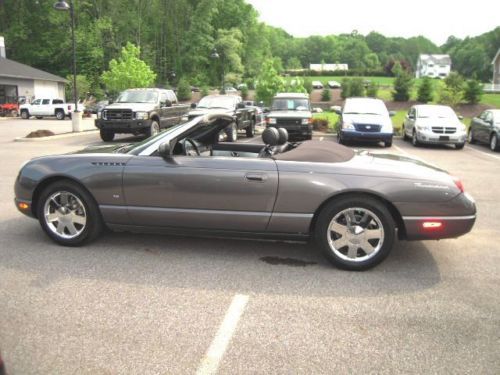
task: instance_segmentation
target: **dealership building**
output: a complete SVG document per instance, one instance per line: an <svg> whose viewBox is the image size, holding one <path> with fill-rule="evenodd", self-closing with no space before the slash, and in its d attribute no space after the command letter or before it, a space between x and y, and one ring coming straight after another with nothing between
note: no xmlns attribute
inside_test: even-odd
<svg viewBox="0 0 500 375"><path fill-rule="evenodd" d="M33 97L58 98L64 98L65 91L64 91L66 79L31 67L6 58L4 38L0 36L0 104L16 102L18 97L20 98L25 97L29 102Z"/></svg>

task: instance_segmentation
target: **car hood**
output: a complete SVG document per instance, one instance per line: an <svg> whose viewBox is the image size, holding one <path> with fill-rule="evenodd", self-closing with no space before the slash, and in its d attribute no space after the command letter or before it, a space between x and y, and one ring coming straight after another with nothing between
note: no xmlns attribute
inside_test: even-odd
<svg viewBox="0 0 500 375"><path fill-rule="evenodd" d="M111 109L127 109L135 111L143 111L147 112L152 110L157 106L153 103L115 103L108 105L103 108L104 110Z"/></svg>
<svg viewBox="0 0 500 375"><path fill-rule="evenodd" d="M422 126L434 126L453 127L458 127L462 124L461 123L458 119L442 118L419 118L416 120L416 124Z"/></svg>
<svg viewBox="0 0 500 375"><path fill-rule="evenodd" d="M276 118L310 118L312 115L310 111L272 111L267 114L267 117Z"/></svg>
<svg viewBox="0 0 500 375"><path fill-rule="evenodd" d="M388 125L392 126L392 122L389 116L380 115L366 114L342 114L343 121L350 122L357 124L361 124L380 125L385 126L383 125Z"/></svg>

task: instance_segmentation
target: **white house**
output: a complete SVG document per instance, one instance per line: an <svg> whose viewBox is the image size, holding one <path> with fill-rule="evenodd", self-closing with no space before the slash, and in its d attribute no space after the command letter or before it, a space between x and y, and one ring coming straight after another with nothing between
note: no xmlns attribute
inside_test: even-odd
<svg viewBox="0 0 500 375"><path fill-rule="evenodd" d="M325 71L347 71L348 69L348 64L310 64L310 65L309 69L312 71L316 71L320 72Z"/></svg>
<svg viewBox="0 0 500 375"><path fill-rule="evenodd" d="M500 48L499 48L492 62L493 68L493 77L491 83L492 84L485 84L484 87L484 91L491 92L500 92Z"/></svg>
<svg viewBox="0 0 500 375"><path fill-rule="evenodd" d="M451 71L451 59L449 55L439 54L421 54L418 59L416 67L416 77L418 78L427 76L433 78L446 78Z"/></svg>

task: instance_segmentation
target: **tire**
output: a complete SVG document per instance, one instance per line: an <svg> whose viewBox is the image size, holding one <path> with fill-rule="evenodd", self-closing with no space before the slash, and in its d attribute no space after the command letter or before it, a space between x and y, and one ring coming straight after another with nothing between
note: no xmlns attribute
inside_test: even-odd
<svg viewBox="0 0 500 375"><path fill-rule="evenodd" d="M388 141L384 141L384 146L387 148L392 146L392 139Z"/></svg>
<svg viewBox="0 0 500 375"><path fill-rule="evenodd" d="M62 180L53 183L43 190L38 201L37 208L37 216L42 227L46 234L55 242L64 246L79 246L89 242L98 237L104 226L100 212L96 203L92 196L78 184L74 182L66 180Z"/></svg>
<svg viewBox="0 0 500 375"><path fill-rule="evenodd" d="M353 195L334 200L327 204L321 211L318 216L314 232L315 241L320 247L325 257L335 266L342 269L357 271L365 270L374 267L385 259L391 251L395 237L395 226L393 218L385 205L373 198L361 195ZM347 217L353 217L357 225L351 225L351 230L347 224ZM366 212L369 219L367 224L362 219ZM367 232L371 231L371 238L366 238ZM331 226L336 225L334 230ZM336 248L336 241L339 248Z"/></svg>
<svg viewBox="0 0 500 375"><path fill-rule="evenodd" d="M232 123L234 124L229 125L227 129L227 141L230 142L236 142L238 137L238 128L236 123Z"/></svg>
<svg viewBox="0 0 500 375"><path fill-rule="evenodd" d="M115 133L111 131L101 129L100 131L100 135L101 139L105 142L109 142L113 141L114 137L115 137Z"/></svg>
<svg viewBox="0 0 500 375"><path fill-rule="evenodd" d="M415 147L419 147L421 144L418 139L417 136L417 134L415 130L414 129L412 136L412 145Z"/></svg>
<svg viewBox="0 0 500 375"><path fill-rule="evenodd" d="M500 151L500 147L498 137L496 134L492 134L490 138L490 149L493 151Z"/></svg>
<svg viewBox="0 0 500 375"><path fill-rule="evenodd" d="M313 135L312 134L308 134L305 138L305 140L312 140Z"/></svg>
<svg viewBox="0 0 500 375"><path fill-rule="evenodd" d="M403 139L404 141L408 141L410 139L407 134L404 126L404 124L402 129L403 131Z"/></svg>
<svg viewBox="0 0 500 375"><path fill-rule="evenodd" d="M29 119L30 116L28 110L21 110L21 118L23 119L27 119L25 120Z"/></svg>
<svg viewBox="0 0 500 375"><path fill-rule="evenodd" d="M338 143L344 145L345 143L345 142L342 138L340 133L337 134L337 139Z"/></svg>
<svg viewBox="0 0 500 375"><path fill-rule="evenodd" d="M476 142L476 141L473 134L472 128L469 128L468 135L467 134L467 139L468 143L473 144L477 143Z"/></svg>
<svg viewBox="0 0 500 375"><path fill-rule="evenodd" d="M160 127L158 122L155 120L153 120L149 128L149 129L146 130L145 134L147 138L157 135L160 131Z"/></svg>
<svg viewBox="0 0 500 375"><path fill-rule="evenodd" d="M466 143L457 143L459 144L455 144L455 149L460 150L464 148L465 144Z"/></svg>
<svg viewBox="0 0 500 375"><path fill-rule="evenodd" d="M65 114L63 110L56 110L55 115L58 120L64 120L65 118Z"/></svg>
<svg viewBox="0 0 500 375"><path fill-rule="evenodd" d="M39 119L43 119L43 116L36 116L35 115L36 119L41 120Z"/></svg>
<svg viewBox="0 0 500 375"><path fill-rule="evenodd" d="M249 138L253 138L255 135L255 121L253 120L252 119L250 125L246 127L246 137Z"/></svg>
<svg viewBox="0 0 500 375"><path fill-rule="evenodd" d="M13 117L18 117L18 111L14 109L12 111L11 109L10 115Z"/></svg>

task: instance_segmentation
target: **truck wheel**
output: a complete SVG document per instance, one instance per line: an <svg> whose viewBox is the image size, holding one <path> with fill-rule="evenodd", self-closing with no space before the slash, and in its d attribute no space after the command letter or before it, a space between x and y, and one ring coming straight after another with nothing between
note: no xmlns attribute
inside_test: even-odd
<svg viewBox="0 0 500 375"><path fill-rule="evenodd" d="M100 135L101 139L105 142L109 142L113 140L115 136L115 133L111 131L103 130L101 128L100 133Z"/></svg>
<svg viewBox="0 0 500 375"><path fill-rule="evenodd" d="M392 145L392 139L391 139L387 141L384 141L384 146L387 147L391 147Z"/></svg>
<svg viewBox="0 0 500 375"><path fill-rule="evenodd" d="M226 128L227 137L227 141L230 142L236 142L238 137L238 128L236 123L233 123Z"/></svg>
<svg viewBox="0 0 500 375"><path fill-rule="evenodd" d="M28 111L26 110L21 110L21 118L24 119L29 119L30 116Z"/></svg>
<svg viewBox="0 0 500 375"><path fill-rule="evenodd" d="M38 118L39 120L44 118L42 117L44 116L35 116L37 120Z"/></svg>
<svg viewBox="0 0 500 375"><path fill-rule="evenodd" d="M18 111L14 109L10 111L10 113L12 117L18 117Z"/></svg>
<svg viewBox="0 0 500 375"><path fill-rule="evenodd" d="M308 140L312 140L313 135L311 134L307 134L309 135L306 135L305 139Z"/></svg>
<svg viewBox="0 0 500 375"><path fill-rule="evenodd" d="M154 136L156 136L160 131L160 127L157 121L153 120L150 127L146 130L145 134L147 138Z"/></svg>
<svg viewBox="0 0 500 375"><path fill-rule="evenodd" d="M64 120L65 116L65 114L63 110L56 110L55 115L58 120Z"/></svg>
<svg viewBox="0 0 500 375"><path fill-rule="evenodd" d="M247 125L246 131L246 135L249 139L250 138L254 137L255 133L255 122L253 119L248 127Z"/></svg>

